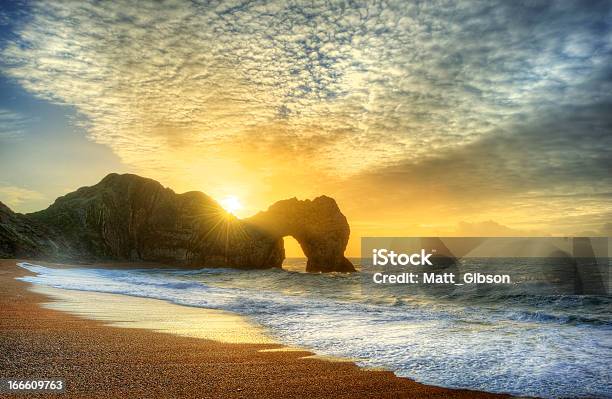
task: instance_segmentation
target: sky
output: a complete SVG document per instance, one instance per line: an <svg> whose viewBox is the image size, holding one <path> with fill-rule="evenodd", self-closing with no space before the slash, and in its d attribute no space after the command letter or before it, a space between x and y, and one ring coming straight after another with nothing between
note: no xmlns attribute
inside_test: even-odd
<svg viewBox="0 0 612 399"><path fill-rule="evenodd" d="M283 198L312 198L324 194L335 197L352 228L349 255L358 255L360 236L479 235L612 235L612 3L608 1L410 1L184 1L146 2L85 0L72 2L1 2L0 22L0 200L21 213L45 208L58 196L96 182L109 172L135 173L156 179L178 192L201 190L220 200L231 195L244 205L236 215L247 217ZM300 254L292 245L288 255Z"/></svg>

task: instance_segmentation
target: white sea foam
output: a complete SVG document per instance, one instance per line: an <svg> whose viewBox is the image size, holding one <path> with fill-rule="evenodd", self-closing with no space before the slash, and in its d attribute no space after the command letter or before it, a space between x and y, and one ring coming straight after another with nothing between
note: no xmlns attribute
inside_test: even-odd
<svg viewBox="0 0 612 399"><path fill-rule="evenodd" d="M364 367L387 367L399 374L427 384L546 397L612 397L609 361L612 357L612 329L606 318L593 322L568 322L571 315L552 311L560 307L534 306L529 302L517 304L506 301L487 306L469 301L445 301L440 299L372 297L361 293L359 276L355 275L316 275L275 270L263 271L241 271L226 269L205 269L194 271L157 269L152 270L57 269L26 263L19 264L37 275L21 278L32 283L67 289L115 293L166 300L178 304L224 310L246 315L265 327L280 341L291 346L310 348L317 354L355 359ZM584 307L584 298L571 298L574 308ZM609 302L605 302L602 306L609 312Z"/></svg>

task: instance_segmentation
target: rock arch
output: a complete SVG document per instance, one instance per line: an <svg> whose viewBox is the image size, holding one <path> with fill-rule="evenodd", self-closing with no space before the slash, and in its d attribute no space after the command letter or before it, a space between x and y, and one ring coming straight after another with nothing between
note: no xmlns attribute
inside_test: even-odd
<svg viewBox="0 0 612 399"><path fill-rule="evenodd" d="M307 258L306 272L351 272L356 270L353 265L344 255L350 233L350 229L346 218L341 212L335 200L326 196L321 196L311 200L299 200L295 198L279 201L269 207L267 211L261 212L251 218L243 220L246 223L255 226L274 238L281 239L286 236L292 236L297 240Z"/></svg>
<svg viewBox="0 0 612 399"><path fill-rule="evenodd" d="M112 173L93 186L85 187L59 198L46 210L24 215L16 214L0 202L0 257L24 257L63 261L149 261L187 267L229 267L249 269L281 268L284 258L283 236L292 236L299 242L307 259L307 272L343 272L356 271L344 255L350 232L349 225L333 199L325 196L310 200L300 201L294 198L277 202L267 210L247 219L241 220L228 213L212 198L201 192L190 192L179 194L153 180L130 174L119 175Z"/></svg>

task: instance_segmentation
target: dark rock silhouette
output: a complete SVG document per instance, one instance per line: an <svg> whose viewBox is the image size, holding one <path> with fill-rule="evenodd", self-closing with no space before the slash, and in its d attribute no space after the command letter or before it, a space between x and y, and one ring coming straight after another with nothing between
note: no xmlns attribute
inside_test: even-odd
<svg viewBox="0 0 612 399"><path fill-rule="evenodd" d="M49 229L27 216L13 212L7 206L0 202L0 258L6 258L18 256L34 256L46 253L52 253L57 249L58 245L51 239L52 233ZM63 243L59 239L58 242Z"/></svg>
<svg viewBox="0 0 612 399"><path fill-rule="evenodd" d="M279 201L274 204L265 212L261 212L244 221L250 225L255 226L273 237L293 236L300 244L304 253L308 259L306 270L312 272L328 272L337 271L344 272L355 271L354 266L344 257L344 251L347 246L350 230L346 217L341 212L333 198L322 196L312 200L299 201L295 198Z"/></svg>
<svg viewBox="0 0 612 399"><path fill-rule="evenodd" d="M349 226L334 200L328 197L320 197L312 201L285 200L272 205L267 211L245 220L240 220L228 213L213 199L201 192L178 194L154 180L130 174L110 174L94 186L81 188L58 199L46 210L24 215L14 213L0 202L0 257L24 257L74 261L120 260L125 261L154 261L194 267L230 267L254 269L281 267L285 256L282 236L292 235L299 241L308 259L307 270L315 272L354 271L353 265L343 256L349 237Z"/></svg>

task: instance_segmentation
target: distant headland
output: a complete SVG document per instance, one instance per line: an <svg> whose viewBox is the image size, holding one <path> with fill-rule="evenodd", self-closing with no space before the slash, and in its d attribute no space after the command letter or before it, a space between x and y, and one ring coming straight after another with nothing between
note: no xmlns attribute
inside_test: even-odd
<svg viewBox="0 0 612 399"><path fill-rule="evenodd" d="M0 202L0 258L34 258L63 261L138 261L161 262L188 267L231 267L249 269L280 268L285 257L283 236L292 236L298 241L308 259L306 269L310 272L355 272L354 266L344 255L350 232L349 224L333 198L321 196L311 200L288 199L276 202L266 210L246 219L239 219L225 211L216 201L204 193L195 191L178 194L154 180L131 174L113 174L107 176L94 186L84 187L59 198L45 210L28 214L17 214Z"/></svg>

